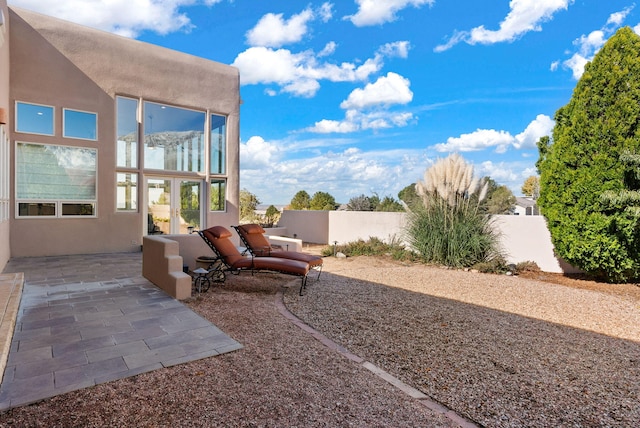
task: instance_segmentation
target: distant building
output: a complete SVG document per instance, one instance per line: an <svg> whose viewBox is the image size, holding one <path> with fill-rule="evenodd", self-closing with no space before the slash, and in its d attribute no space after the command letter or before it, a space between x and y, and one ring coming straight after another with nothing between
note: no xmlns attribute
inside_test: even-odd
<svg viewBox="0 0 640 428"><path fill-rule="evenodd" d="M150 233L187 233L189 226L200 228L218 224L237 224L239 216L239 71L233 67L153 45L103 32L7 5L7 0L0 1L0 272L10 257L139 251L143 236Z"/></svg>
<svg viewBox="0 0 640 428"><path fill-rule="evenodd" d="M516 215L540 215L539 208L535 200L531 198L527 197L516 197L516 201L514 213Z"/></svg>

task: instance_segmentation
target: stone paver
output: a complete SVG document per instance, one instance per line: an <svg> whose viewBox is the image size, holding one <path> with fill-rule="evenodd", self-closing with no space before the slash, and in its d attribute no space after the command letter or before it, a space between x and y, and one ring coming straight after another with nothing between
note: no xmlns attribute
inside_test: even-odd
<svg viewBox="0 0 640 428"><path fill-rule="evenodd" d="M6 266L3 278L13 283L22 278L17 272L24 272L21 302L15 318L15 330L12 338L0 391L0 411L85 387L236 350L243 347L215 326L163 292L141 276L141 253L109 254L13 259Z"/></svg>

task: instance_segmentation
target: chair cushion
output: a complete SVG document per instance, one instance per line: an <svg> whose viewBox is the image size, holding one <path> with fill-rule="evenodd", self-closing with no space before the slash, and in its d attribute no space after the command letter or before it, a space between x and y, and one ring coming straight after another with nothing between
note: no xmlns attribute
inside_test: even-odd
<svg viewBox="0 0 640 428"><path fill-rule="evenodd" d="M243 225L240 225L239 228L240 228L247 234L263 234L266 232L265 231L260 225L256 224L247 224Z"/></svg>

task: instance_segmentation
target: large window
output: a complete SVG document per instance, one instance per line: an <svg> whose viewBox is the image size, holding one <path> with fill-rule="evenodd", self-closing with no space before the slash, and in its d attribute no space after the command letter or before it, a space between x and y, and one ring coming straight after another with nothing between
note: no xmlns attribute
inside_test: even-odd
<svg viewBox="0 0 640 428"><path fill-rule="evenodd" d="M118 96L116 97L117 109L117 167L132 168L137 168L138 164L137 160L138 144L138 100Z"/></svg>
<svg viewBox="0 0 640 428"><path fill-rule="evenodd" d="M144 102L144 168L169 171L194 172L205 172L205 159L205 113L151 102Z"/></svg>
<svg viewBox="0 0 640 428"><path fill-rule="evenodd" d="M210 118L211 123L210 140L210 170L211 174L226 174L226 117L212 114Z"/></svg>
<svg viewBox="0 0 640 428"><path fill-rule="evenodd" d="M63 136L67 138L73 138L97 141L97 114L95 113L81 111L69 109L63 109Z"/></svg>
<svg viewBox="0 0 640 428"><path fill-rule="evenodd" d="M50 106L47 106L22 102L16 102L16 132L39 134L53 136L54 134L54 108Z"/></svg>
<svg viewBox="0 0 640 428"><path fill-rule="evenodd" d="M97 149L88 148L48 145L17 142L16 147L16 199L18 216L94 216L96 205Z"/></svg>

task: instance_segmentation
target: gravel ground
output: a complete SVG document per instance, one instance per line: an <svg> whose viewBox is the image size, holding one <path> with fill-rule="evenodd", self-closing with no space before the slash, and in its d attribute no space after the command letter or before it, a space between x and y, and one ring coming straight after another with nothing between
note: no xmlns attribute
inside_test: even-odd
<svg viewBox="0 0 640 428"><path fill-rule="evenodd" d="M409 427L456 426L451 420L430 410L355 363L321 344L282 316L276 306L276 290L285 284L284 301L291 312L344 347L477 423L487 426L638 426L640 422L640 295L630 286L625 293L612 293L561 286L522 278L477 274L416 265L406 266L376 258L361 257L350 259L325 258L325 270L319 283L312 280L306 296L298 297L298 281L285 276L268 274L232 276L223 288L214 289L187 304L245 346L242 350L77 391L0 414L0 426L86 427L97 426L352 427Z"/></svg>
<svg viewBox="0 0 640 428"><path fill-rule="evenodd" d="M327 259L328 273L304 298L297 298L291 290L284 296L287 307L300 318L356 354L380 367L464 416L481 424L494 427L547 426L640 426L640 299L635 286L605 286L623 288L628 292L604 292L573 288L515 277L489 275L416 265L403 265L371 258L360 257L346 260Z"/></svg>

